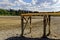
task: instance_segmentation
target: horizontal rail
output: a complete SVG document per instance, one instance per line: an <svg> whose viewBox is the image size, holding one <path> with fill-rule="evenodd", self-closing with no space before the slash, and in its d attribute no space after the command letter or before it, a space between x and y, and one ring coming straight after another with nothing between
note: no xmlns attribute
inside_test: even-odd
<svg viewBox="0 0 60 40"><path fill-rule="evenodd" d="M60 16L60 12L55 13L51 12L52 13L33 13L21 14L21 16L38 16L45 15L49 15L56 16L54 15L59 16Z"/></svg>

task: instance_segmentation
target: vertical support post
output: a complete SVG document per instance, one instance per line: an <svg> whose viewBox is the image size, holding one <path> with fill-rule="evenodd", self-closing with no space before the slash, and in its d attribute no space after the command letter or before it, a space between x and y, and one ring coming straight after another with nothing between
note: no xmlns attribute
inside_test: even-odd
<svg viewBox="0 0 60 40"><path fill-rule="evenodd" d="M24 29L23 28L24 24L23 19L25 17L21 16L21 34L22 38L23 36Z"/></svg>
<svg viewBox="0 0 60 40"><path fill-rule="evenodd" d="M30 17L30 34L31 32L31 15Z"/></svg>
<svg viewBox="0 0 60 40"><path fill-rule="evenodd" d="M46 32L47 20L47 15L44 15L44 19L43 22L44 26L43 33L43 37L46 37Z"/></svg>
<svg viewBox="0 0 60 40"><path fill-rule="evenodd" d="M49 27L49 31L50 31L50 27L51 17L49 14L48 18L49 16L49 24L48 22Z"/></svg>
<svg viewBox="0 0 60 40"><path fill-rule="evenodd" d="M52 16L48 15L48 21L49 31L50 32L46 35L49 36L51 32L50 29L50 25L51 17Z"/></svg>

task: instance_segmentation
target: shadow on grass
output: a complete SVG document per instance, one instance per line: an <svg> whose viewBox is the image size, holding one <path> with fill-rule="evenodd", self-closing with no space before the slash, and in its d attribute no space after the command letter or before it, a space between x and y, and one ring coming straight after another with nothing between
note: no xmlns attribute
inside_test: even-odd
<svg viewBox="0 0 60 40"><path fill-rule="evenodd" d="M15 37L11 37L4 40L60 40L60 39L54 39L46 37L37 38L33 38L23 37L25 36L21 37L16 37L18 36Z"/></svg>

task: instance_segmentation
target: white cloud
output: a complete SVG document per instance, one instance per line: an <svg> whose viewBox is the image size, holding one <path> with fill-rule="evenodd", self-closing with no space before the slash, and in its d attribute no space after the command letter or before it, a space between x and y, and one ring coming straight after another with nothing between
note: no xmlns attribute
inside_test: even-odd
<svg viewBox="0 0 60 40"><path fill-rule="evenodd" d="M35 5L37 1L38 0L32 0L32 4Z"/></svg>
<svg viewBox="0 0 60 40"><path fill-rule="evenodd" d="M29 6L24 6L27 8L24 8L30 10L35 11L52 11L59 10L60 6L56 6L60 4L60 0L56 1L58 0L54 0L52 1L56 3L52 5L51 4L50 6L51 2L47 2L47 1L40 3L42 4L36 5L36 2L39 2L36 0L32 0L32 3L30 3L31 5L30 7L29 5L25 3L25 4ZM36 6L33 6L34 5ZM46 10L44 10L44 9L45 9Z"/></svg>
<svg viewBox="0 0 60 40"><path fill-rule="evenodd" d="M0 8L9 9L10 7L16 5L12 3L11 3L7 0L2 0L4 1L0 2Z"/></svg>
<svg viewBox="0 0 60 40"><path fill-rule="evenodd" d="M52 4L51 6L51 2L47 2L47 0L43 0L46 2L41 2L42 3L39 2L41 0L32 0L32 2L31 3L27 3L22 0L15 0L14 3L12 3L7 0L3 0L3 2L0 2L0 4L7 5L5 7L1 6L0 7L1 8L6 8L10 9L8 8L16 9L21 9L34 11L52 11L56 11L60 9L60 0L50 0L52 1L56 4ZM17 6L14 8L13 7L13 6ZM40 3L38 4L37 5L38 2ZM44 10L44 9L45 9L46 10Z"/></svg>
<svg viewBox="0 0 60 40"><path fill-rule="evenodd" d="M46 0L43 4L42 2L40 6L45 8L49 7L51 3L47 3Z"/></svg>
<svg viewBox="0 0 60 40"><path fill-rule="evenodd" d="M53 2L57 2L59 0L52 0Z"/></svg>

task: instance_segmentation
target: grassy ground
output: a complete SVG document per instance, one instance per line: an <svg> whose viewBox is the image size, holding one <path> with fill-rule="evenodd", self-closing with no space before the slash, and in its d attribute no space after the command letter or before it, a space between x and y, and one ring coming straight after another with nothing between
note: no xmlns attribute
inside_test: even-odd
<svg viewBox="0 0 60 40"><path fill-rule="evenodd" d="M0 17L0 31L3 30L12 29L20 27L20 18L18 17Z"/></svg>

